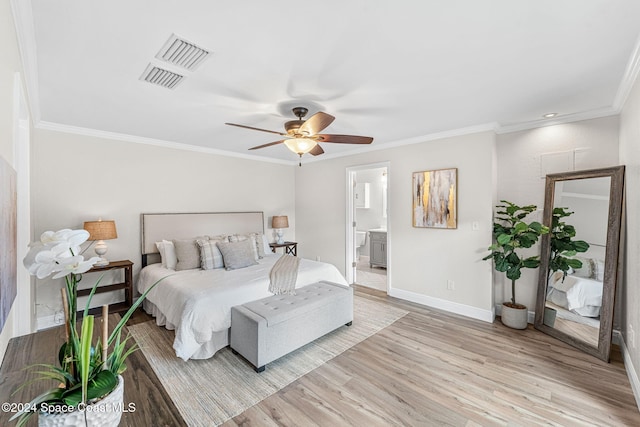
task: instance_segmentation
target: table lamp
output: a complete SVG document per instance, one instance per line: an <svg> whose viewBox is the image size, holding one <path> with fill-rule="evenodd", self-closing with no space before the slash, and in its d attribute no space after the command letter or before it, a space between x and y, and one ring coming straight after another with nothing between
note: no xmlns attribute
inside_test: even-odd
<svg viewBox="0 0 640 427"><path fill-rule="evenodd" d="M107 246L104 241L117 238L117 233L115 223L113 220L100 220L96 221L85 221L83 228L90 233L88 240L91 241L97 241L94 248L95 253L102 259L93 265L95 266L105 266L109 264L109 262L104 256L107 251Z"/></svg>
<svg viewBox="0 0 640 427"><path fill-rule="evenodd" d="M283 235L284 233L282 229L289 227L288 220L288 216L273 216L272 221L272 228L276 230L277 241L275 242L278 244L283 244L284 242Z"/></svg>

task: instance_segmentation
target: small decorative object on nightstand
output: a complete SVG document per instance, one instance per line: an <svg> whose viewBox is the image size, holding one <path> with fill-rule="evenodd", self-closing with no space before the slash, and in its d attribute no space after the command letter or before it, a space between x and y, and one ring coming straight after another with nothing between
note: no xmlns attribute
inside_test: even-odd
<svg viewBox="0 0 640 427"><path fill-rule="evenodd" d="M285 241L286 242L278 243L270 243L269 246L270 246L273 253L276 253L276 249L279 248L284 248L286 254L290 255L297 256L297 242L293 242Z"/></svg>
<svg viewBox="0 0 640 427"><path fill-rule="evenodd" d="M107 246L103 240L117 239L117 233L115 223L113 220L108 220L104 221L100 219L97 221L86 221L83 228L90 233L88 240L93 241L97 241L94 248L95 252L102 259L93 265L95 266L105 266L109 264L109 262L104 256L107 251Z"/></svg>
<svg viewBox="0 0 640 427"><path fill-rule="evenodd" d="M84 274L93 273L99 273L117 269L124 269L124 281L120 283L98 286L95 291L96 294L100 293L124 290L125 296L125 300L120 302L114 303L109 305L109 313L116 313L125 311L129 309L133 302L133 287L132 272L133 262L127 260L113 261L104 266L94 266ZM87 289L77 289L77 297L90 295L91 288ZM100 313L101 307L97 307L89 310L89 314L96 314ZM79 303L78 307L82 307Z"/></svg>

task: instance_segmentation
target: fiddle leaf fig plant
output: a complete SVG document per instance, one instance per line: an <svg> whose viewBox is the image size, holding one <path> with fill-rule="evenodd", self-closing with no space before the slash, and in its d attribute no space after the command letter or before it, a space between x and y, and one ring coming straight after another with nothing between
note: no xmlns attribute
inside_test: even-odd
<svg viewBox="0 0 640 427"><path fill-rule="evenodd" d="M539 240L540 236L549 232L549 228L536 221L526 223L525 218L538 208L534 205L519 206L506 200L501 200L501 204L497 206L497 210L493 226L493 235L495 242L487 249L492 252L482 260L493 259L496 271L505 273L507 278L511 280L512 288L511 307L520 308L524 307L516 302L515 283L521 276L523 268L537 268L540 263L540 256L526 256L522 255L522 249L530 248Z"/></svg>
<svg viewBox="0 0 640 427"><path fill-rule="evenodd" d="M570 269L578 269L583 266L582 261L573 257L578 253L585 253L589 248L589 244L582 240L572 240L576 235L575 227L564 222L563 218L569 217L573 212L564 207L555 207L552 213L552 221L550 233L550 245L549 276L560 270L563 274L563 281Z"/></svg>

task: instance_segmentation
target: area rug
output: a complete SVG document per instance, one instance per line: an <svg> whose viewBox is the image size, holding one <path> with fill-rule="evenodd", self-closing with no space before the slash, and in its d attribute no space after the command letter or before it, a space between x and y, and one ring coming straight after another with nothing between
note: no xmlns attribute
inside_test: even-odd
<svg viewBox="0 0 640 427"><path fill-rule="evenodd" d="M390 325L407 314L407 311L356 296L354 300L354 319L352 327L345 326L267 365L265 371L259 374L254 371L252 366L231 351L228 347L219 351L211 359L183 361L176 356L165 330L148 321L128 328L137 342L186 422L189 426L205 426L218 425L239 414L355 345Z"/></svg>

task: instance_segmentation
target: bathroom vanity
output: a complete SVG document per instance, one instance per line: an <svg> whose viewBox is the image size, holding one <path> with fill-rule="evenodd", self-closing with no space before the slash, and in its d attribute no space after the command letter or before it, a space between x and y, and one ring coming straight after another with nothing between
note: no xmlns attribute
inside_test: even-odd
<svg viewBox="0 0 640 427"><path fill-rule="evenodd" d="M374 229L369 231L370 241L370 267L377 266L387 268L387 231L383 229Z"/></svg>

